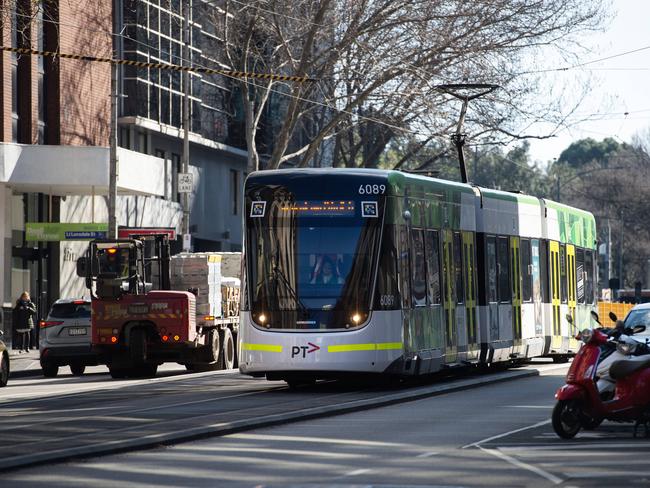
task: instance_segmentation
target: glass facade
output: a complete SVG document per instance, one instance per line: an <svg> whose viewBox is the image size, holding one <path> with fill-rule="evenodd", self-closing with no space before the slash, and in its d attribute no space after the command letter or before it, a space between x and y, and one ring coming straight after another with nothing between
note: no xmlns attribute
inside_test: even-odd
<svg viewBox="0 0 650 488"><path fill-rule="evenodd" d="M123 47L125 59L154 63L164 63L214 68L219 66L214 60L218 53L220 41L208 19L216 7L213 3L196 0L192 1L166 0L124 0L124 30ZM121 116L138 116L178 128L182 126L183 77L180 72L163 69L141 68L125 66L122 75L125 98ZM229 139L228 106L231 92L229 80L220 75L209 75L190 73L188 79L190 98L191 131L207 139L241 147ZM183 14L180 8L189 8L188 53L183 48Z"/></svg>

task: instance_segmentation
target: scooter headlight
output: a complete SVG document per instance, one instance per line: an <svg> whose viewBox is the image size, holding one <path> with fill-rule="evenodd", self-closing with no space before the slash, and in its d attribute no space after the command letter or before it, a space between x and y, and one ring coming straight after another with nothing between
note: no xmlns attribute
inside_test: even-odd
<svg viewBox="0 0 650 488"><path fill-rule="evenodd" d="M593 335L593 331L590 329L584 329L581 333L581 338L584 344L585 342L585 344L589 343Z"/></svg>

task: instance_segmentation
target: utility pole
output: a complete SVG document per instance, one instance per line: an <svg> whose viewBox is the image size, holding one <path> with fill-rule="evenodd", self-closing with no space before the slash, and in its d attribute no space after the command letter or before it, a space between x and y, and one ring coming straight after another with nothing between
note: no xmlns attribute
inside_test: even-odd
<svg viewBox="0 0 650 488"><path fill-rule="evenodd" d="M189 75L188 71L182 71L183 100L183 117L182 121L183 131L182 173L187 174L189 171L189 155L190 109L189 98L190 94L189 85ZM189 20L192 11L191 0L186 0L181 2L183 25L183 42L180 64L184 66L190 64L186 62L190 56L189 44L190 40ZM189 229L189 192L182 193L183 216L182 224L183 244L183 251L191 251L191 241Z"/></svg>
<svg viewBox="0 0 650 488"><path fill-rule="evenodd" d="M118 168L117 149L118 91L118 65L112 62L111 67L111 101L110 124L109 177L108 206L108 238L113 239L117 238L117 226L116 209ZM117 31L117 8L120 3L113 1L113 34L112 38L113 56L114 59L118 58L118 40L115 34Z"/></svg>

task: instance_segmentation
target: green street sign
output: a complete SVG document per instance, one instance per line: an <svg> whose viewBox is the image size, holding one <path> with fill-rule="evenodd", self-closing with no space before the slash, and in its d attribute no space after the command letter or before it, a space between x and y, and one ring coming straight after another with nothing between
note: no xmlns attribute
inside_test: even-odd
<svg viewBox="0 0 650 488"><path fill-rule="evenodd" d="M98 238L106 238L108 230L108 223L47 223L35 222L35 223L25 223L26 233L26 241L69 241L90 240Z"/></svg>

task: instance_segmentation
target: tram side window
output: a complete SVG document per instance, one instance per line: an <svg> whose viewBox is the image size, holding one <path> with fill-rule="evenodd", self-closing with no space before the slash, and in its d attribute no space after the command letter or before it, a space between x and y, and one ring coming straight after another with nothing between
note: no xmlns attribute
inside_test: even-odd
<svg viewBox="0 0 650 488"><path fill-rule="evenodd" d="M464 303L463 269L462 268L462 241L460 233L454 233L453 238L453 269L455 277L456 296L456 300L458 304Z"/></svg>
<svg viewBox="0 0 650 488"><path fill-rule="evenodd" d="M560 249L560 279L561 287L560 285L561 295L561 303L567 303L567 267L566 246L561 244Z"/></svg>
<svg viewBox="0 0 650 488"><path fill-rule="evenodd" d="M522 286L522 299L524 302L528 302L532 301L532 270L531 247L530 240L522 239L520 244L521 254L521 264Z"/></svg>
<svg viewBox="0 0 650 488"><path fill-rule="evenodd" d="M576 249L576 269L577 291L577 302L583 304L585 303L585 253L583 249Z"/></svg>
<svg viewBox="0 0 650 488"><path fill-rule="evenodd" d="M497 249L498 271L499 295L499 302L510 302L511 298L511 291L509 279L509 275L508 238L503 237L499 237L497 243L498 247Z"/></svg>
<svg viewBox="0 0 650 488"><path fill-rule="evenodd" d="M402 307L406 309L411 308L410 277L409 254L409 248L408 229L404 224L399 227L399 265L400 285L400 289L402 300Z"/></svg>
<svg viewBox="0 0 650 488"><path fill-rule="evenodd" d="M496 243L495 237L488 237L486 241L487 271L487 279L488 303L494 303L498 301L497 294L497 266Z"/></svg>
<svg viewBox="0 0 650 488"><path fill-rule="evenodd" d="M400 308L400 296L399 292L397 267L398 263L398 253L395 245L397 236L395 226L387 225L384 230L384 235L382 241L382 247L380 255L379 270L378 274L374 308L384 310L395 310Z"/></svg>
<svg viewBox="0 0 650 488"><path fill-rule="evenodd" d="M592 251L585 251L585 285L585 302L592 305L594 298L594 263Z"/></svg>
<svg viewBox="0 0 650 488"><path fill-rule="evenodd" d="M423 230L419 229L411 229L411 266L412 288L412 297L413 305L417 307L426 306L426 294L425 255Z"/></svg>
<svg viewBox="0 0 650 488"><path fill-rule="evenodd" d="M550 303L550 297L549 264L548 241L544 240L539 240L539 254L540 276L540 286L543 303Z"/></svg>
<svg viewBox="0 0 650 488"><path fill-rule="evenodd" d="M440 256L439 235L438 231L427 231L425 235L426 265L427 263L428 296L429 304L441 304L441 292Z"/></svg>

